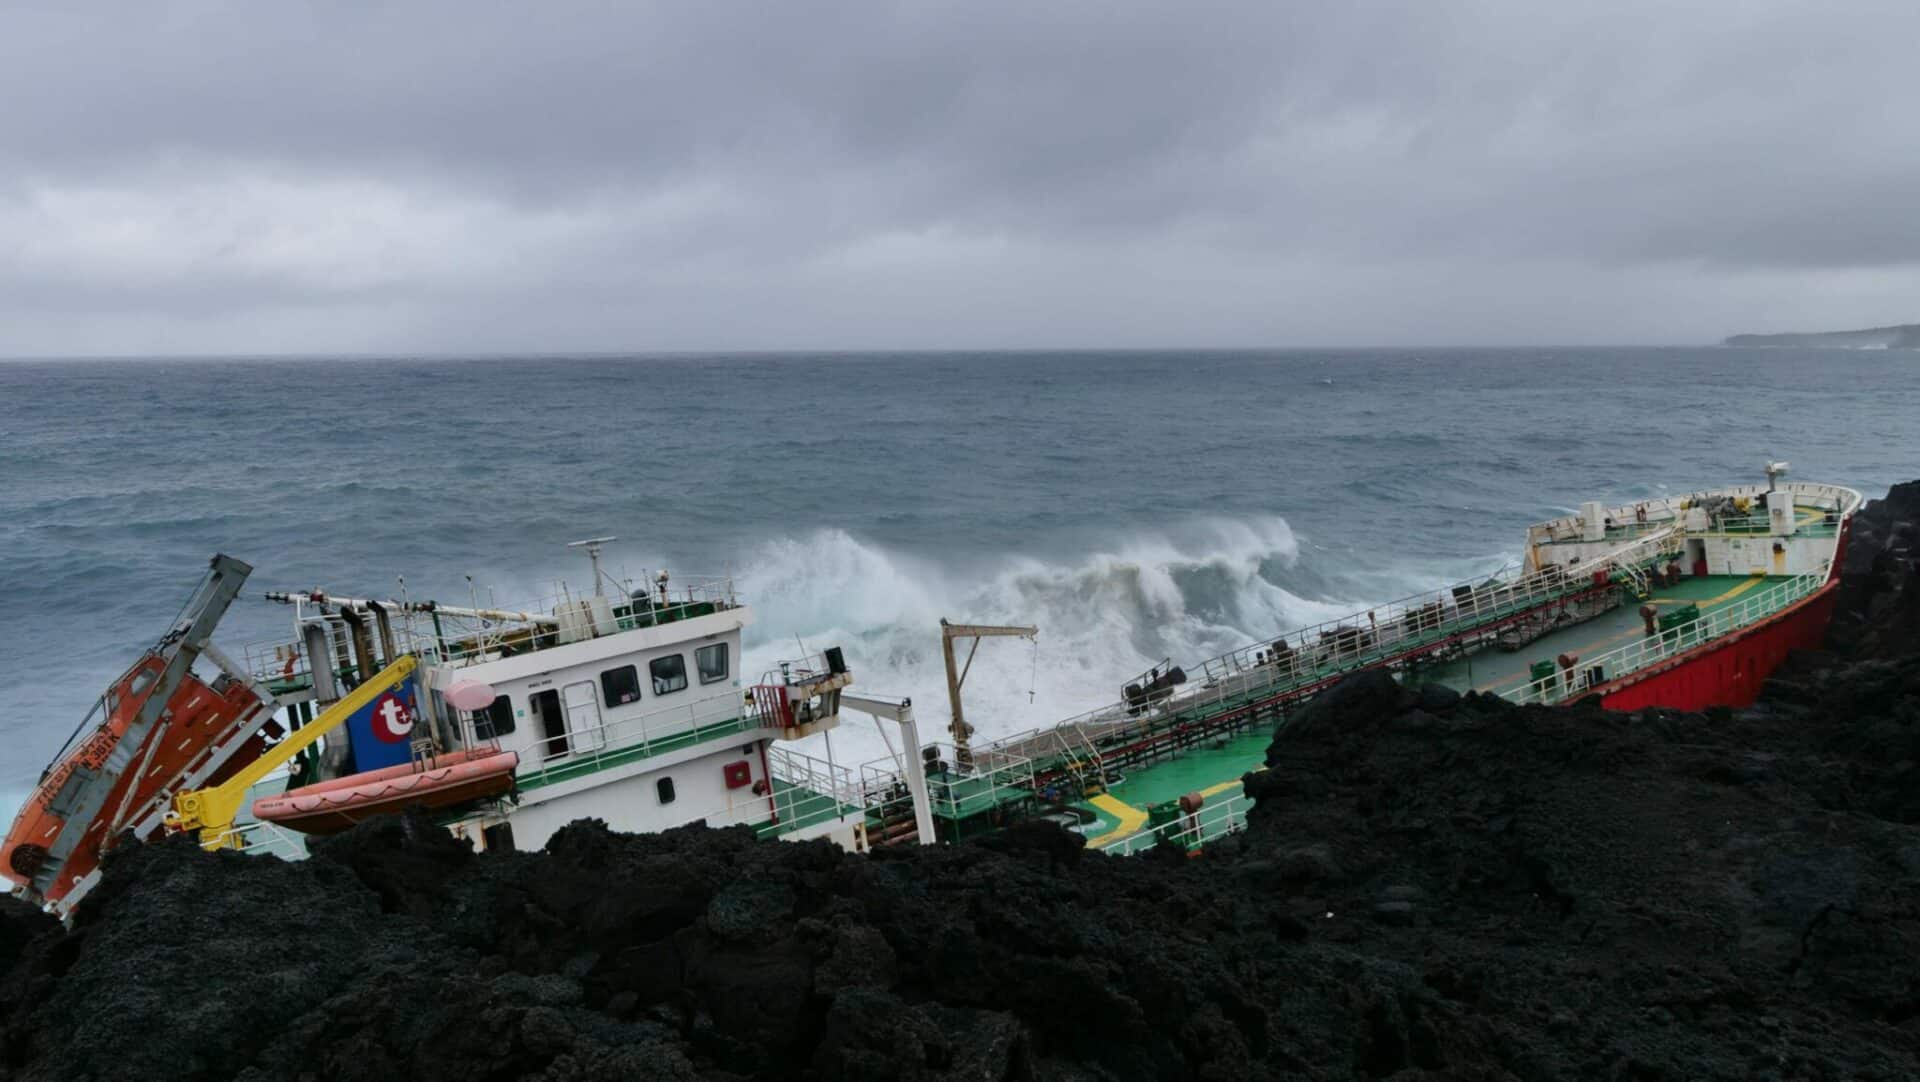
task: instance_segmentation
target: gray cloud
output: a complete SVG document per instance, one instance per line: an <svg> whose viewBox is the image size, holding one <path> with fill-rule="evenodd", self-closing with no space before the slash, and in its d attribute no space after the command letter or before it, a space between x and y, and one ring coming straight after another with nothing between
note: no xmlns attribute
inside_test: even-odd
<svg viewBox="0 0 1920 1082"><path fill-rule="evenodd" d="M1908 58L1920 11L1912 5L1727 2L1694 4L1209 4L315 5L307 9L243 4L9 7L0 20L0 295L0 353L1517 342L1708 340L1733 331L1911 320L1920 273L1920 143L1911 132L1920 76Z"/></svg>

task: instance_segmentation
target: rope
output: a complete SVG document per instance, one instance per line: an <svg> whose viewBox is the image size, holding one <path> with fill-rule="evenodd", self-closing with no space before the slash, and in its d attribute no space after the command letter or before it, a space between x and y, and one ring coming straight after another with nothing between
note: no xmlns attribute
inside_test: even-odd
<svg viewBox="0 0 1920 1082"><path fill-rule="evenodd" d="M1037 683L1037 659L1038 647L1036 638L1030 640L1032 665L1029 683L1029 701L1030 705L1034 703Z"/></svg>

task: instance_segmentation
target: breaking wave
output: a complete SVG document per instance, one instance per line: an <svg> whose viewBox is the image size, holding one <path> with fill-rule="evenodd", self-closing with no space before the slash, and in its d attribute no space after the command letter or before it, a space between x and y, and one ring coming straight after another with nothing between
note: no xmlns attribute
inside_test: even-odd
<svg viewBox="0 0 1920 1082"><path fill-rule="evenodd" d="M782 660L836 645L843 647L860 692L912 698L923 740L944 739L949 716L938 621L1038 626L1038 640L990 639L983 642L965 683L964 702L978 739L991 739L1046 725L1118 699L1121 685L1165 657L1186 665L1288 629L1338 617L1357 608L1456 579L1437 567L1345 579L1318 572L1285 520L1276 516L1247 521L1209 520L1174 531L1136 535L1113 547L1055 560L1015 554L958 565L937 563L832 529L762 544L738 584L757 616L749 630L742 676L750 681ZM868 761L887 753L864 718L849 714L834 737L837 762Z"/></svg>

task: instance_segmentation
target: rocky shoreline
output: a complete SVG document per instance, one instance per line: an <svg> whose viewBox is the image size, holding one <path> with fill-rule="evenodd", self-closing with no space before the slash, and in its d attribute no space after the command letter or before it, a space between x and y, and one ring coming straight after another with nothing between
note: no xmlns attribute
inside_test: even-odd
<svg viewBox="0 0 1920 1082"><path fill-rule="evenodd" d="M1608 714L1589 707L1524 708L1360 675L1324 696L1279 733L1248 790L1259 799L1246 831L1195 860L1086 854L1075 836L1036 824L972 845L850 857L825 844L759 843L744 829L630 837L575 823L540 853L475 856L419 820L384 819L318 845L306 863L207 854L182 841L121 852L69 931L15 901L0 903L0 1076L28 1079L915 1079L1388 1078L1911 1079L1920 1067L1920 481L1869 505L1856 522L1829 651L1793 658L1750 710Z"/></svg>

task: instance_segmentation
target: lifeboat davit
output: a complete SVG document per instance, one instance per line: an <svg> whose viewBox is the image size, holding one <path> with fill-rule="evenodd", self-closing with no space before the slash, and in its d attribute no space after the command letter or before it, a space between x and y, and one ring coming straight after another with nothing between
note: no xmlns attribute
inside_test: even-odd
<svg viewBox="0 0 1920 1082"><path fill-rule="evenodd" d="M460 750L436 756L422 764L405 763L301 787L276 796L258 798L251 807L256 818L310 834L335 834L373 816L396 813L409 806L443 807L510 792L518 762L517 753L489 748Z"/></svg>

